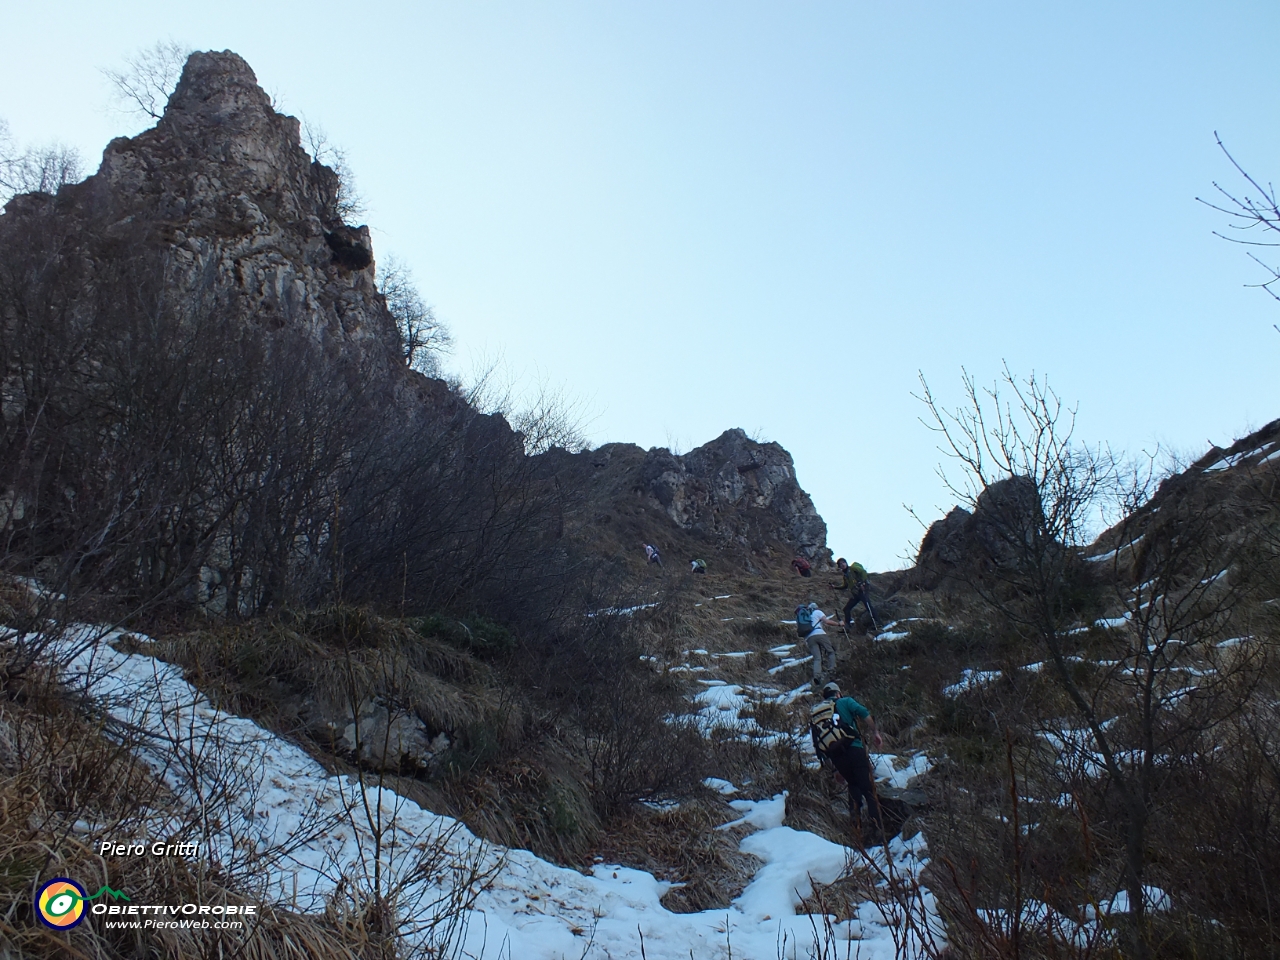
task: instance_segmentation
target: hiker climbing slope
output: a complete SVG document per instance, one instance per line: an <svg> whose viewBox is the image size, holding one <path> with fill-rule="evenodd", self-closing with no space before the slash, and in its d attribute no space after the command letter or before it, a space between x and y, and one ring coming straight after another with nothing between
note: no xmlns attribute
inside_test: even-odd
<svg viewBox="0 0 1280 960"><path fill-rule="evenodd" d="M816 688L833 675L836 667L836 654L830 639L826 633L824 627L835 622L818 609L815 602L799 605L795 611L798 636L805 640L812 659L813 682Z"/></svg>
<svg viewBox="0 0 1280 960"><path fill-rule="evenodd" d="M801 576L807 578L812 576L812 569L811 565L807 559L798 555L791 562L792 568Z"/></svg>
<svg viewBox="0 0 1280 960"><path fill-rule="evenodd" d="M859 602L864 604L873 629L878 629L870 600L868 575L866 570L858 561L850 565L844 557L837 559L837 568L843 577L840 583L831 585L833 590L848 590L850 594L849 598L843 609L843 620L846 627L853 627L852 612Z"/></svg>
<svg viewBox="0 0 1280 960"><path fill-rule="evenodd" d="M815 751L825 768L829 763L848 786L850 819L857 838L877 839L883 831L880 807L876 795L868 753L863 741L861 725L866 725L877 748L882 745L883 739L869 710L851 697L843 696L837 683L829 682L823 688L823 700L811 708L810 731ZM864 799L871 826L867 834L863 832L861 808Z"/></svg>
<svg viewBox="0 0 1280 960"><path fill-rule="evenodd" d="M655 563L661 568L662 562L660 553L657 547L650 544L645 544L644 547L648 563Z"/></svg>

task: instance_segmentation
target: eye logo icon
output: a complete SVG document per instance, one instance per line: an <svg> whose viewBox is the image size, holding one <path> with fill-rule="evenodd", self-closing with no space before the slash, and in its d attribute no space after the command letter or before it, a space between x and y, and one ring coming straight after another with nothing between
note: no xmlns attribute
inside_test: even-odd
<svg viewBox="0 0 1280 960"><path fill-rule="evenodd" d="M86 892L77 882L64 878L54 878L42 887L36 897L37 912L42 922L51 928L65 930L76 926L82 921L85 910Z"/></svg>

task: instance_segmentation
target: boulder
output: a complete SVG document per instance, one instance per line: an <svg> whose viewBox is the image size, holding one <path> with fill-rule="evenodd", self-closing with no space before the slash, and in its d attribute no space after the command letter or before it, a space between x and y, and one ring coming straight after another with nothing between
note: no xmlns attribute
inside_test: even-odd
<svg viewBox="0 0 1280 960"><path fill-rule="evenodd" d="M380 770L400 770L406 767L427 770L438 764L440 756L450 747L449 737L442 732L432 736L425 724L413 714L399 712L393 717L384 703L368 702L361 706L359 716L351 719L338 741L338 745L348 753L356 754L359 761Z"/></svg>
<svg viewBox="0 0 1280 960"><path fill-rule="evenodd" d="M1017 540L1036 528L1041 516L1041 506L1037 487L1029 477L1014 476L991 484L975 500L973 513L957 506L942 519L932 524L921 542L915 566L905 578L903 586L911 589L934 590L951 583L964 583L993 569L1017 562L1019 552Z"/></svg>

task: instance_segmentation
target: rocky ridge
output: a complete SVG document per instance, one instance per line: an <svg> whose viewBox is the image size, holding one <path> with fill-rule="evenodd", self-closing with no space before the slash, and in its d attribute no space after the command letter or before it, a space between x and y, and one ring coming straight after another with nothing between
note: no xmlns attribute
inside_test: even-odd
<svg viewBox="0 0 1280 960"><path fill-rule="evenodd" d="M751 572L761 564L786 566L797 551L825 565L831 559L826 544L826 525L797 479L794 463L788 452L777 443L758 443L736 428L681 456L661 447L645 450L633 444L613 443L575 455L556 450L545 454L562 480L580 492L580 507L568 526L584 540L595 543L595 549L635 554L640 540L653 541L670 555L693 554L713 550L735 558L733 562Z"/></svg>
<svg viewBox="0 0 1280 960"><path fill-rule="evenodd" d="M397 325L377 287L376 262L368 228L344 223L338 174L303 150L299 121L277 112L247 63L233 52L192 53L162 117L154 127L132 138L116 138L106 147L99 171L81 183L63 186L56 195L30 194L13 197L0 218L0 250L18 241L36 220L61 232L63 257L78 263L85 289L111 262L150 253L163 264L165 288L181 299L217 298L246 329L302 332L335 356L359 356L365 369L391 383L410 423L443 412L473 420L470 436L518 442L502 417L480 417L445 382L413 372L403 363ZM632 509L638 499L669 526L646 525L643 536L659 541L667 533L701 552L718 546L786 562L796 550L818 559L825 556L825 525L797 480L791 456L777 443L754 443L742 430L731 430L685 455L617 443L575 455L557 449L542 457L586 492L584 516L565 518L570 528Z"/></svg>

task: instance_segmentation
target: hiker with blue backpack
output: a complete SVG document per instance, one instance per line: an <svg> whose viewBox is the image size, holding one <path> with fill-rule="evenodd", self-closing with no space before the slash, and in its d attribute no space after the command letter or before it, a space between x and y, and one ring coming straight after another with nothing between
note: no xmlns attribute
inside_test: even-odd
<svg viewBox="0 0 1280 960"><path fill-rule="evenodd" d="M813 681L815 688L820 687L824 681L833 675L836 667L836 656L834 648L824 628L828 624L840 625L824 614L813 601L796 607L796 623L798 636L805 640L812 659Z"/></svg>
<svg viewBox="0 0 1280 960"><path fill-rule="evenodd" d="M862 725L866 726L876 747L882 747L883 739L869 710L850 696L841 696L839 685L829 681L822 690L823 700L811 708L810 731L815 751L823 766L831 765L848 787L850 818L856 839L875 841L883 839L883 824L868 754L863 738ZM861 813L862 803L865 798L870 828L864 834Z"/></svg>

